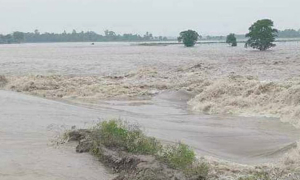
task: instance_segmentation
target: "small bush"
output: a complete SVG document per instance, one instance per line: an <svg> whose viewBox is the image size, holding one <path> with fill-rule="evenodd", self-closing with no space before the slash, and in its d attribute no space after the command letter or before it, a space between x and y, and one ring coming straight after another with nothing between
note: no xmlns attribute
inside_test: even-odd
<svg viewBox="0 0 300 180"><path fill-rule="evenodd" d="M146 155L151 155L161 162L165 164L169 167L183 172L185 176L194 179L205 180L208 174L209 168L207 164L196 161L195 154L193 150L188 146L184 144L180 143L176 144L177 145L162 146L160 142L156 139L145 136L138 126L133 126L118 120L111 120L109 121L105 121L95 126L91 131L91 136L93 143L91 150L92 153L100 158L101 158L102 154L102 150L101 146L104 146L110 149L118 151L126 151L130 153Z"/></svg>
<svg viewBox="0 0 300 180"><path fill-rule="evenodd" d="M100 143L107 147L121 149L129 152L134 153L149 155L154 155L159 151L161 150L162 146L159 141L158 141L154 138L146 137L138 127L131 128L131 129L124 123L120 121L112 120L110 121L105 121L99 124L95 127L93 131L96 136L99 136L99 138L95 138L101 141Z"/></svg>
<svg viewBox="0 0 300 180"><path fill-rule="evenodd" d="M184 144L180 143L179 144L171 146L165 147L167 148L163 150L162 157L163 161L167 163L171 168L184 170L189 166L190 166L194 163L195 159L195 155L194 151L189 148L190 147Z"/></svg>
<svg viewBox="0 0 300 180"><path fill-rule="evenodd" d="M206 178L208 175L209 171L209 167L207 163L202 162L198 162L189 167L184 170L184 173L189 177L196 177L194 176L199 177L196 179L202 180L206 179Z"/></svg>

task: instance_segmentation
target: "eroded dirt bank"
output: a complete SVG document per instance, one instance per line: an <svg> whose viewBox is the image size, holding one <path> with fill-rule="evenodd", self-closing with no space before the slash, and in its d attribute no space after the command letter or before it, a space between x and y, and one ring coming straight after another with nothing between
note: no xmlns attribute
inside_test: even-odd
<svg viewBox="0 0 300 180"><path fill-rule="evenodd" d="M133 128L132 130L116 125L115 120L100 123L90 129L73 130L66 132L67 141L76 141L80 144L76 147L76 152L81 153L89 152L95 156L108 167L120 174L113 180L147 180L151 179L160 180L174 180L178 179L183 180L237 180L235 179L244 180L297 180L300 176L300 172L298 167L299 163L299 149L293 149L293 157L286 156L280 163L274 164L268 164L252 166L248 166L226 162L215 159L211 159L207 157L195 158L190 159L188 155L191 152L187 149L180 149L186 145L172 145L171 149L166 148L165 144L163 146L156 140L151 138L145 137ZM175 157L176 166L171 165L169 161L173 161ZM152 148L145 151L144 146ZM129 154L129 148L134 147ZM125 134L119 134L121 130ZM131 136L137 133L141 135ZM294 160L290 161L292 157ZM122 138L124 136L127 138Z"/></svg>

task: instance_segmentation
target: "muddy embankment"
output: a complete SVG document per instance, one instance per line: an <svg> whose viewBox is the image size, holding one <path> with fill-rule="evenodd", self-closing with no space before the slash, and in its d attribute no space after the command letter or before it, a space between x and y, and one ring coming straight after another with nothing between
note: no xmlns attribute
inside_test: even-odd
<svg viewBox="0 0 300 180"><path fill-rule="evenodd" d="M183 180L207 180L208 166L202 162L197 169L197 173L193 172L183 172L184 170L172 168L162 161L164 160L159 160L155 155L151 155L147 153L130 153L126 151L126 149L119 144L119 146L114 145L108 147L101 143L101 138L103 134L100 136L99 132L96 133L95 130L86 130L83 129L79 130L73 130L66 133L67 141L75 141L79 143L76 148L76 152L81 153L85 153L89 152L98 158L103 164L114 172L118 174L113 180L174 180L178 179ZM142 139L138 136L133 139L139 143L138 141L150 141L147 139ZM176 154L178 159L183 160L184 157L179 154ZM179 164L177 165L184 164L185 166L184 162L175 161ZM113 132L106 132L111 136ZM140 144L138 148L142 148L143 144ZM133 142L126 142L129 143L135 143ZM111 126L110 129L114 129ZM126 138L132 138L131 136Z"/></svg>
<svg viewBox="0 0 300 180"><path fill-rule="evenodd" d="M178 165L183 164L188 157L185 151L179 151L172 155L172 150L167 152L168 156L164 156L164 151L159 152L155 155L143 155L143 153L128 153L122 143L117 146L108 146L104 144L106 138L113 138L112 134L117 133L117 136L121 136L113 127L109 126L109 132L101 133L97 124L96 128L75 130L67 132L67 141L77 141L78 145L76 148L76 152L81 153L85 153L89 152L95 156L104 164L114 172L118 174L114 180L148 180L152 179L159 180L224 180L286 180L297 180L300 176L300 172L298 168L299 162L294 161L299 157L300 149L295 149L290 157L286 157L280 164L269 164L253 166L249 166L231 163L210 158L197 158L191 161L187 161L187 163L184 167L178 168L171 167L169 163L161 157L171 158ZM136 141L126 143L140 144L136 147L142 147L143 142L148 142L136 136ZM112 140L109 142L113 142L116 140Z"/></svg>

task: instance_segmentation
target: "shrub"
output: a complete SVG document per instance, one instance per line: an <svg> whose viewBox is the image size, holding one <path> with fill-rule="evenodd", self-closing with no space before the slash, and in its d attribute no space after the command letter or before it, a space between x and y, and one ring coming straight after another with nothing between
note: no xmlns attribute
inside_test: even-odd
<svg viewBox="0 0 300 180"><path fill-rule="evenodd" d="M92 127L90 138L91 136L93 144L91 151L95 156L102 157L102 150L101 146L104 146L113 150L119 151L126 151L135 154L150 155L154 156L157 160L165 164L169 167L183 172L185 176L194 179L205 180L208 175L209 168L207 164L196 161L195 153L190 147L184 144L180 143L174 145L162 146L160 142L157 139L145 136L138 126L133 126L118 120L112 120L108 121L105 121L96 125L93 129Z"/></svg>
<svg viewBox="0 0 300 180"><path fill-rule="evenodd" d="M192 165L193 166L187 166L189 167L185 169L184 172L187 176L191 178L197 176L199 180L203 180L207 178L209 171L209 167L207 163L203 162L197 162Z"/></svg>
<svg viewBox="0 0 300 180"><path fill-rule="evenodd" d="M162 147L159 141L158 141L154 138L146 137L142 132L137 126L129 128L129 126L124 123L120 121L114 120L110 120L112 121L105 121L99 124L93 129L94 135L99 136L99 138L95 138L100 141L100 143L107 147L120 149L133 153L143 154L147 155L148 154L153 155L160 151Z"/></svg>
<svg viewBox="0 0 300 180"><path fill-rule="evenodd" d="M161 157L164 162L172 168L177 169L181 169L183 170L190 166L194 163L195 159L195 155L194 151L190 149L187 145L180 143L179 144L166 147L163 151L162 156L163 157Z"/></svg>

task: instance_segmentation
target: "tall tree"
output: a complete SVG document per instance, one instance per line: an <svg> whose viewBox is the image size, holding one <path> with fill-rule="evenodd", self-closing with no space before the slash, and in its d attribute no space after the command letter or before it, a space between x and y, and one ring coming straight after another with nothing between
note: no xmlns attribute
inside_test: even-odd
<svg viewBox="0 0 300 180"><path fill-rule="evenodd" d="M274 24L272 20L266 19L262 19L264 20L259 20L252 25L249 29L249 33L245 36L249 38L245 45L245 47L248 47L249 46L255 49L259 49L260 51L264 51L272 47L273 47L277 46L273 43L275 41L275 37L277 37L278 30L274 28L273 29Z"/></svg>
<svg viewBox="0 0 300 180"><path fill-rule="evenodd" d="M199 35L196 31L190 30L186 30L188 31L183 31L181 32L179 38L178 36L178 41L180 42L182 41L186 47L193 47L196 43L197 41L200 36Z"/></svg>
<svg viewBox="0 0 300 180"><path fill-rule="evenodd" d="M226 43L230 44L232 47L238 46L237 45L237 40L235 36L236 35L232 33L228 35L226 39Z"/></svg>

